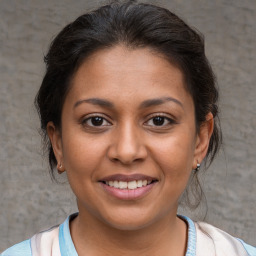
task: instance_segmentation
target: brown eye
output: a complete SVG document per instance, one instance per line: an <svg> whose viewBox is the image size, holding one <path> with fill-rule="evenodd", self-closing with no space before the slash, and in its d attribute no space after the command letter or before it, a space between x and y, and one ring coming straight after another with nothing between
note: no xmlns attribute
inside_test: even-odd
<svg viewBox="0 0 256 256"><path fill-rule="evenodd" d="M92 125L97 126L101 126L103 123L104 119L101 117L92 117L91 120Z"/></svg>
<svg viewBox="0 0 256 256"><path fill-rule="evenodd" d="M165 118L160 116L156 116L158 117L154 117L153 120L152 119L154 125L159 126L163 125L165 121Z"/></svg>
<svg viewBox="0 0 256 256"><path fill-rule="evenodd" d="M148 126L157 127L162 127L170 125L175 123L176 122L172 119L168 117L160 115L156 115L158 116L154 116L148 120L145 124Z"/></svg>
<svg viewBox="0 0 256 256"><path fill-rule="evenodd" d="M81 123L86 126L97 127L106 126L111 125L106 119L100 116L94 116L87 118Z"/></svg>

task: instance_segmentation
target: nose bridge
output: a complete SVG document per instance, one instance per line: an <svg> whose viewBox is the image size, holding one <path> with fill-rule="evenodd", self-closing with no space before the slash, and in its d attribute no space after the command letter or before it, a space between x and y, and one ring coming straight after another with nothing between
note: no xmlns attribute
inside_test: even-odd
<svg viewBox="0 0 256 256"><path fill-rule="evenodd" d="M115 136L113 143L110 150L110 157L115 160L117 160L123 163L124 164L129 164L137 160L141 160L145 158L147 153L146 154L146 149L141 136L140 129L134 122L133 120L125 120L119 124L117 128L114 136Z"/></svg>

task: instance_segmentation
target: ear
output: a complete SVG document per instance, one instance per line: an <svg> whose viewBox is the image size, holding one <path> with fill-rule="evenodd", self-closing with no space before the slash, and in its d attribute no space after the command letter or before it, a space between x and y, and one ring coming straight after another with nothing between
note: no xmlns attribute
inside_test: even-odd
<svg viewBox="0 0 256 256"><path fill-rule="evenodd" d="M47 133L49 138L51 142L52 147L54 152L55 157L57 161L57 168L60 173L64 171L65 170L63 162L62 142L61 134L59 130L59 129L56 128L53 122L48 122L47 127Z"/></svg>
<svg viewBox="0 0 256 256"><path fill-rule="evenodd" d="M206 117L206 121L202 124L201 123L200 129L197 135L195 152L194 153L193 169L195 169L198 163L201 163L206 155L208 150L210 139L212 135L214 126L214 121L213 116L211 112L209 112Z"/></svg>

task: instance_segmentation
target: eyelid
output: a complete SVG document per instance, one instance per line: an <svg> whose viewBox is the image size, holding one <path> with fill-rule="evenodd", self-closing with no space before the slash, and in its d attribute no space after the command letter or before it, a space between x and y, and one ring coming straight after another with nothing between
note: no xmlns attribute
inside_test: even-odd
<svg viewBox="0 0 256 256"><path fill-rule="evenodd" d="M90 127L97 127L99 128L112 125L112 123L108 120L109 119L105 117L107 116L99 113L93 113L82 117L80 122L82 125L86 125ZM104 119L108 124L109 125L105 125L95 126L86 124L86 122L92 118L94 117L99 117Z"/></svg>
<svg viewBox="0 0 256 256"><path fill-rule="evenodd" d="M155 126L159 128L162 127L173 124L176 124L177 122L173 116L172 118L169 114L163 113L152 113L154 114L150 114L147 118L147 121L143 123L145 124L149 122L151 120L156 117L162 117L166 119L166 121L167 119L169 123L166 125L159 126L155 125ZM154 125L150 125L148 126L152 126Z"/></svg>
<svg viewBox="0 0 256 256"><path fill-rule="evenodd" d="M108 126L112 125L114 124L110 121L108 120L111 119L104 114L98 113L91 113L93 114L88 114L84 116L81 118L79 123L85 126L92 127L102 128ZM177 122L174 117L169 114L163 113L153 113L149 115L148 114L146 121L142 124L146 125L151 120L156 117L162 117L168 120L168 124L163 125L159 126L155 125L147 125L150 126L155 126L159 128L174 124L178 123ZM86 122L92 118L94 117L100 117L104 119L104 121L108 123L107 125L101 125L97 126L91 125L86 124Z"/></svg>

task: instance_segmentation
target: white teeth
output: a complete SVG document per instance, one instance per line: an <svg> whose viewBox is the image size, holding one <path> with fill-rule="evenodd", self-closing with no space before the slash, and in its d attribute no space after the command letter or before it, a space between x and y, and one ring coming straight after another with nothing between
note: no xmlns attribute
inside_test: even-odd
<svg viewBox="0 0 256 256"><path fill-rule="evenodd" d="M127 182L121 181L119 181L119 188L122 189L127 189L128 185Z"/></svg>
<svg viewBox="0 0 256 256"><path fill-rule="evenodd" d="M110 185L108 186L113 187L120 189L126 189L133 190L141 187L146 186L152 182L151 180L137 180L139 181L133 180L135 181L128 181L130 182L122 181L106 181L106 185Z"/></svg>
<svg viewBox="0 0 256 256"><path fill-rule="evenodd" d="M148 184L147 181L148 180L143 180L142 183L143 186L146 186Z"/></svg>
<svg viewBox="0 0 256 256"><path fill-rule="evenodd" d="M135 181L131 181L129 182L128 183L128 189L136 189L137 187L137 182Z"/></svg>
<svg viewBox="0 0 256 256"><path fill-rule="evenodd" d="M118 181L114 181L114 186L115 188L119 188L119 182Z"/></svg>
<svg viewBox="0 0 256 256"><path fill-rule="evenodd" d="M142 180L138 180L137 183L137 187L142 187Z"/></svg>

